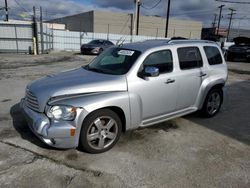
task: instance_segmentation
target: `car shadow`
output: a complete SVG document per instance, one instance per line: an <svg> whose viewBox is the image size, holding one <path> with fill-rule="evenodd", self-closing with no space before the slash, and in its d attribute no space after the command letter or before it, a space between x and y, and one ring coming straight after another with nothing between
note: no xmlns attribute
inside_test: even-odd
<svg viewBox="0 0 250 188"><path fill-rule="evenodd" d="M211 118L201 118L197 113L188 115L183 117L199 125L215 131L222 134L237 140L250 146L250 80L247 81L244 81L235 83L231 85L228 85L224 88L226 89L224 101L221 110L215 117Z"/></svg>
<svg viewBox="0 0 250 188"><path fill-rule="evenodd" d="M42 148L51 149L55 149L45 144L35 136L28 126L28 124L26 120L25 119L24 115L23 115L20 107L20 103L16 103L18 104L13 105L10 110L10 116L11 114L14 129L20 134L21 138L28 141L33 144Z"/></svg>

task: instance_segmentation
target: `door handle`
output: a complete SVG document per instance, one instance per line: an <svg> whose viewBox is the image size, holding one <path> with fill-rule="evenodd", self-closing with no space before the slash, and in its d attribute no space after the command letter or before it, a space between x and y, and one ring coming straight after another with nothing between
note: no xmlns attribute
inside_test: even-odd
<svg viewBox="0 0 250 188"><path fill-rule="evenodd" d="M173 83L176 81L173 79L166 79L168 80L164 83L168 84Z"/></svg>
<svg viewBox="0 0 250 188"><path fill-rule="evenodd" d="M207 75L206 73L201 73L199 77L203 77Z"/></svg>

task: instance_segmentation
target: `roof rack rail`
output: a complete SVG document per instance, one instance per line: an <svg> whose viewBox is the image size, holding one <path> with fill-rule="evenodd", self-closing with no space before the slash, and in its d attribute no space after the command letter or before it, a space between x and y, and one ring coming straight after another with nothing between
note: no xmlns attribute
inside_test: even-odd
<svg viewBox="0 0 250 188"><path fill-rule="evenodd" d="M197 40L199 39L195 40L191 40L187 39L188 40L184 39L186 40L170 40L169 39L168 44L176 44L191 43L215 43L213 41L203 40Z"/></svg>

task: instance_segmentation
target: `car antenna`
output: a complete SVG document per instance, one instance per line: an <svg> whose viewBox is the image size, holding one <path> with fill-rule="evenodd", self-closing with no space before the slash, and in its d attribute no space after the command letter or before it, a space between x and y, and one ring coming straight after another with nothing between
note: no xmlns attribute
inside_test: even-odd
<svg viewBox="0 0 250 188"><path fill-rule="evenodd" d="M124 38L123 41L118 45L119 47L123 46L123 44L125 40Z"/></svg>

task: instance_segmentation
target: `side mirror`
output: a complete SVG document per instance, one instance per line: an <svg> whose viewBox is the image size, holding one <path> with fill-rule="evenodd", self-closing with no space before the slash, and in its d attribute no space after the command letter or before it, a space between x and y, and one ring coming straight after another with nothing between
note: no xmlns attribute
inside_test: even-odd
<svg viewBox="0 0 250 188"><path fill-rule="evenodd" d="M143 71L143 75L147 77L155 77L159 76L159 69L157 67L149 66L147 68L146 66L144 70Z"/></svg>

